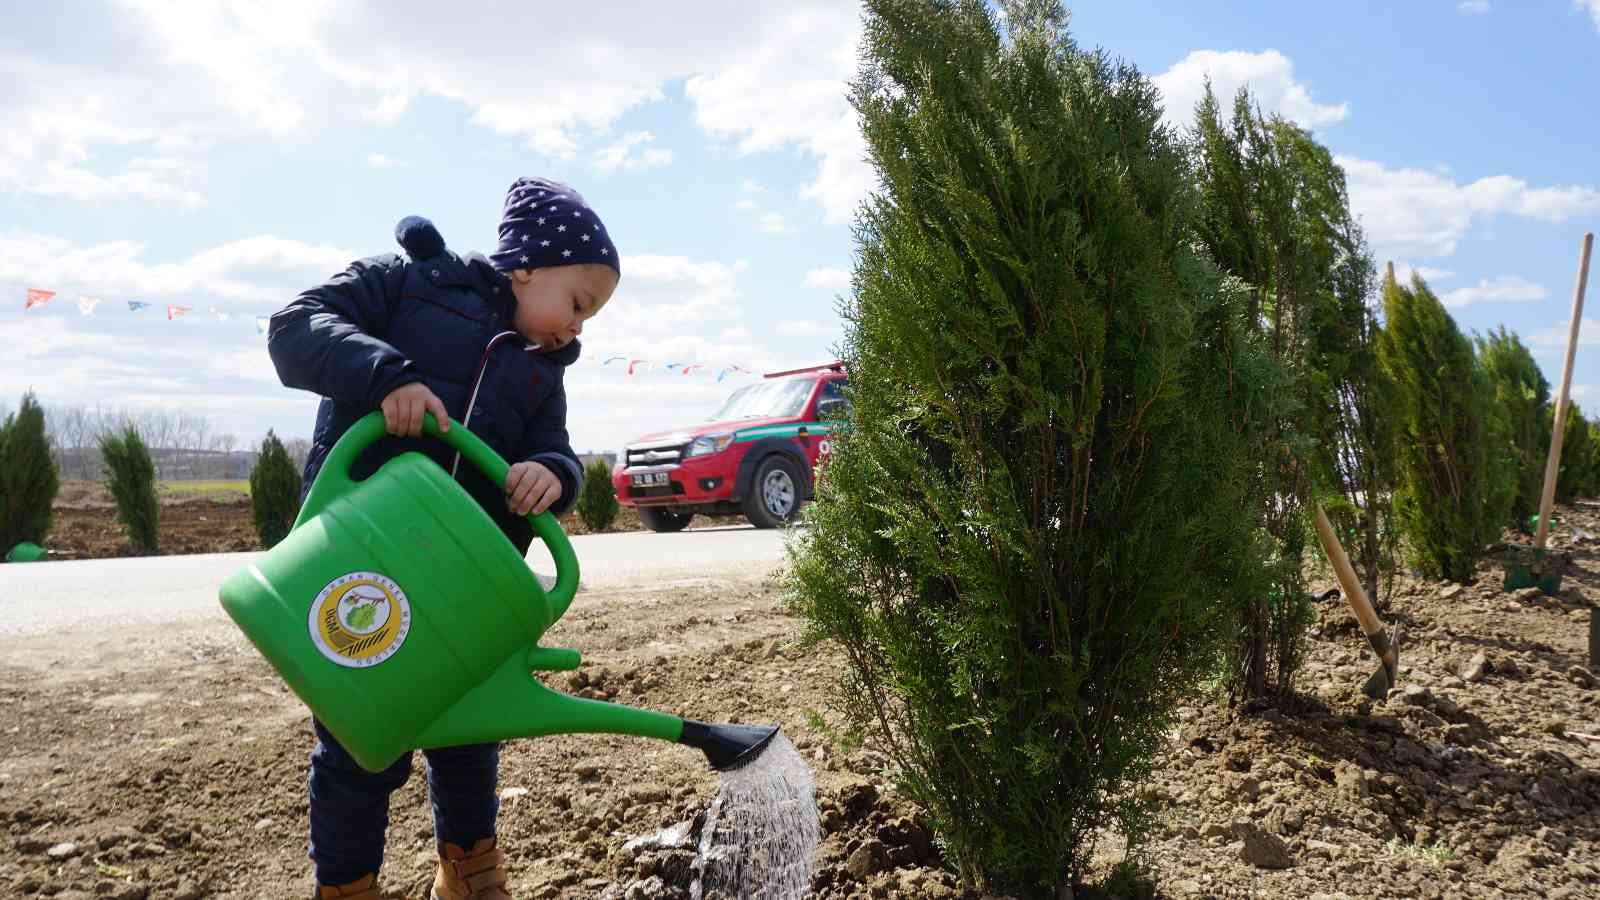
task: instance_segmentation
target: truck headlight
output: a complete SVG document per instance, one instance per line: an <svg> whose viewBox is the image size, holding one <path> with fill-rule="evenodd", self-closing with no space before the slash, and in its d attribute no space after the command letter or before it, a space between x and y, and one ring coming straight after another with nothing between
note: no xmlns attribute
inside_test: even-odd
<svg viewBox="0 0 1600 900"><path fill-rule="evenodd" d="M683 457L688 458L718 453L727 449L733 441L733 435L729 433L700 436L690 442Z"/></svg>

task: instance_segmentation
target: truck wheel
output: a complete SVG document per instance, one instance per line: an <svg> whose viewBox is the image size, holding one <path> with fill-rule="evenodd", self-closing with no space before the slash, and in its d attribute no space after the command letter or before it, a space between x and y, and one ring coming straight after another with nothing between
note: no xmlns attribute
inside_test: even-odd
<svg viewBox="0 0 1600 900"><path fill-rule="evenodd" d="M758 528L773 528L788 524L794 519L799 507L801 478L793 462L781 455L773 454L758 464L752 481L748 488L743 505L747 519Z"/></svg>
<svg viewBox="0 0 1600 900"><path fill-rule="evenodd" d="M638 511L641 520L645 527L654 532L661 533L678 532L683 530L689 524L693 517L692 513L678 513L667 510L648 507L639 507Z"/></svg>

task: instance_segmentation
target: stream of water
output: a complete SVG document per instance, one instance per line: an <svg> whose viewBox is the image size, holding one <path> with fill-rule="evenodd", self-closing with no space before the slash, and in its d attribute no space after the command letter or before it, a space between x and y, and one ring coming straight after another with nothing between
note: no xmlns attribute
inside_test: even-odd
<svg viewBox="0 0 1600 900"><path fill-rule="evenodd" d="M693 869L692 900L801 900L809 891L814 852L822 838L811 771L789 740L780 732L754 762L721 774L719 790L706 816Z"/></svg>

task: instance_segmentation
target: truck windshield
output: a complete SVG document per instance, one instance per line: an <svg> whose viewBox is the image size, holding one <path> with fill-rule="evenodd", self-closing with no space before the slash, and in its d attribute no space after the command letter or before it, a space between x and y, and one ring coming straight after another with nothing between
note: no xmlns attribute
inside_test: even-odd
<svg viewBox="0 0 1600 900"><path fill-rule="evenodd" d="M764 382L747 386L733 393L719 411L709 421L726 421L751 418L792 418L800 414L815 382L808 379L788 379Z"/></svg>

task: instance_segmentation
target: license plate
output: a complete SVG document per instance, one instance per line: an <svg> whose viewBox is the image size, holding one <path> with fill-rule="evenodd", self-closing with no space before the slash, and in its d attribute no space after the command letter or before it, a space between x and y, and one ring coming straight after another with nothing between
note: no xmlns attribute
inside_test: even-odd
<svg viewBox="0 0 1600 900"><path fill-rule="evenodd" d="M665 472L660 472L656 473L644 473L632 475L632 485L636 487L648 487L665 485L669 483L669 474Z"/></svg>

